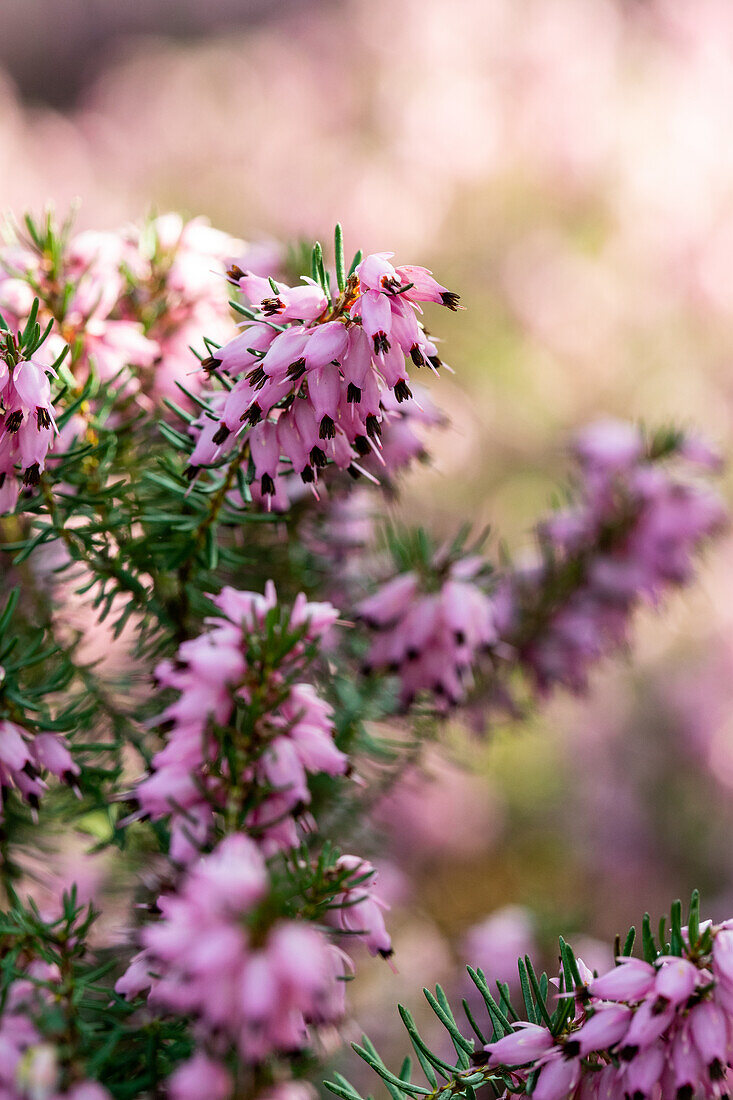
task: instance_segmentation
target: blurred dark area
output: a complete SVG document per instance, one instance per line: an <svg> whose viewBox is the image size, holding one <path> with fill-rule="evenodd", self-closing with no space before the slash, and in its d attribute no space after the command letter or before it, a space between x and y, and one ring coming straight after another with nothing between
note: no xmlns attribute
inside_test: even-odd
<svg viewBox="0 0 733 1100"><path fill-rule="evenodd" d="M305 6L324 6L324 0L3 0L0 4L0 66L11 76L25 101L68 109L76 103L85 86L96 78L104 65L137 36L154 35L184 42L194 42L204 36L251 28Z"/></svg>

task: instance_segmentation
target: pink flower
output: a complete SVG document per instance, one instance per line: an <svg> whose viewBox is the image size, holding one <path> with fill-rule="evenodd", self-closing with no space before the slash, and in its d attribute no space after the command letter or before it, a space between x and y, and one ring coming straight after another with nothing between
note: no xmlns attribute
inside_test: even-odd
<svg viewBox="0 0 733 1100"><path fill-rule="evenodd" d="M572 1033L572 1038L564 1045L565 1054L579 1054L582 1058L594 1051L612 1048L623 1039L627 1031L633 1014L631 1008L625 1005L610 1005L606 1007L599 1006L591 1017L576 1031Z"/></svg>
<svg viewBox="0 0 733 1100"><path fill-rule="evenodd" d="M554 1047L554 1041L550 1031L540 1025L522 1024L516 1030L493 1043L487 1044L483 1049L490 1054L488 1066L493 1067L500 1065L519 1066L532 1062L549 1052Z"/></svg>
<svg viewBox="0 0 733 1100"><path fill-rule="evenodd" d="M689 1017L690 1032L699 1056L706 1068L711 1080L723 1079L728 1058L729 1036L729 1020L722 1008L713 1001L702 1001L691 1010Z"/></svg>
<svg viewBox="0 0 733 1100"><path fill-rule="evenodd" d="M373 891L378 876L373 866L367 861L354 856L345 855L338 858L335 870L352 872L351 877L358 882L353 886L347 885L345 891L335 896L329 915L329 922L335 927L362 938L371 954L388 957L393 953L391 938L386 929L382 912L387 906Z"/></svg>
<svg viewBox="0 0 733 1100"><path fill-rule="evenodd" d="M665 1063L665 1055L664 1050L661 1046L657 1045L640 1052L629 1063L624 1072L624 1085L632 1097L637 1097L641 1100L652 1096L661 1078Z"/></svg>
<svg viewBox="0 0 733 1100"><path fill-rule="evenodd" d="M564 1100L572 1094L580 1078L581 1072L580 1064L574 1059L567 1060L558 1052L555 1056L546 1060L543 1064L532 1094L538 1100Z"/></svg>
<svg viewBox="0 0 733 1100"><path fill-rule="evenodd" d="M37 766L41 769L45 769L70 784L80 775L81 770L79 766L74 760L63 738L59 734L45 733L35 735L32 747Z"/></svg>
<svg viewBox="0 0 733 1100"><path fill-rule="evenodd" d="M189 1060L177 1068L168 1080L168 1087L171 1100L200 1100L205 1097L209 1100L226 1100L231 1094L234 1085L231 1076L224 1066L214 1061L199 1051Z"/></svg>
<svg viewBox="0 0 733 1100"><path fill-rule="evenodd" d="M643 999L654 986L656 973L654 967L647 963L631 957L605 975L595 979L590 983L589 990L593 996L602 999L631 1001Z"/></svg>
<svg viewBox="0 0 733 1100"><path fill-rule="evenodd" d="M656 1005L658 1009L663 1008L670 1004L677 1005L687 1000L695 989L699 978L699 971L690 961L684 958L675 958L664 961L657 973L654 989L657 999Z"/></svg>

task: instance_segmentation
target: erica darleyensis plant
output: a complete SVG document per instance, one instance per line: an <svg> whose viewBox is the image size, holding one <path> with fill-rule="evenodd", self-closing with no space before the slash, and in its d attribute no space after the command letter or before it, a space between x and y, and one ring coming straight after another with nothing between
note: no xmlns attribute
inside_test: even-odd
<svg viewBox="0 0 733 1100"><path fill-rule="evenodd" d="M523 1003L514 1007L506 984L500 982L492 993L481 970L467 968L487 1010L479 1023L464 999L466 1026L459 1026L441 987L424 995L449 1036L456 1054L454 1062L437 1056L421 1037L408 1010L399 1008L426 1085L412 1081L411 1060L407 1058L398 1075L389 1071L368 1039L353 1048L381 1076L395 1099L439 1094L472 1099L484 1087L494 1097L530 1095L541 1100L618 1100L688 1100L728 1096L733 1032L733 931L729 923L700 922L698 894L693 895L688 926L681 927L681 904L673 906L668 939L661 922L659 943L655 940L647 914L642 927L642 957L632 956L636 931L632 927L618 955L616 967L601 976L591 971L561 938L558 976L537 975L528 955L517 962ZM358 1100L360 1094L340 1075L327 1086L343 1100Z"/></svg>
<svg viewBox="0 0 733 1100"><path fill-rule="evenodd" d="M439 375L443 366L431 328L440 306L456 311L460 300L424 267L398 263L388 251L346 260L339 226L330 273L317 243L302 279L286 249L256 249L205 224L168 215L116 231L75 233L49 216L9 231L0 253L0 525L7 591L0 621L0 1099L307 1098L349 1019L349 985L373 954L385 985L392 981L393 947L370 810L457 707L490 716L557 687L585 690L593 664L630 640L633 611L692 579L697 552L724 524L723 506L704 480L719 462L700 440L683 432L601 421L580 433L572 449L577 469L565 507L537 524L533 554L517 564L467 527L441 545L425 531L373 518L398 496L400 471L428 455L426 432L446 419L415 375ZM368 1042L358 1050L383 1078L394 1100L432 1094L572 1096L723 1096L728 1071L733 984L728 925L701 925L695 900L686 930L675 907L670 937L655 942L645 923L641 958L631 958L631 935L612 974L595 976L562 943L560 978L538 977L527 959L518 966L523 1009L472 971L487 1010L464 1037L441 990L428 999L456 1045L456 1064L433 1052L403 1012L426 1083L413 1083L409 1063L393 1075ZM331 1087L347 1100L359 1094L340 1077Z"/></svg>

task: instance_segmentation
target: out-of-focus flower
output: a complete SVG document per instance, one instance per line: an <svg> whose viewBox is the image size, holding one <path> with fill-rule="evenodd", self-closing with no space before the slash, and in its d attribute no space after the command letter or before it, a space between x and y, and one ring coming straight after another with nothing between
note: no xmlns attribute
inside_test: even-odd
<svg viewBox="0 0 733 1100"><path fill-rule="evenodd" d="M512 646L518 662L530 672L540 692L560 683L576 691L584 688L593 663L626 640L630 615L640 601L656 603L666 589L690 582L696 550L723 526L726 513L721 500L710 489L684 477L671 462L697 461L699 452L685 447L682 437L668 440L659 454L649 450L640 430L627 423L606 421L593 426L578 435L575 447L582 477L576 505L556 513L538 529L542 559L535 565L508 572L495 595L500 638ZM702 464L709 469L710 459L707 449Z"/></svg>
<svg viewBox="0 0 733 1100"><path fill-rule="evenodd" d="M382 910L388 906L374 891L378 877L375 868L367 861L355 856L345 855L338 858L335 869L352 872L352 879L347 890L336 895L330 915L332 923L343 931L362 938L371 954L387 957L392 954L391 939L386 929Z"/></svg>
<svg viewBox="0 0 733 1100"><path fill-rule="evenodd" d="M462 954L471 965L482 969L491 988L498 980L515 987L518 982L517 959L533 953L536 949L533 917L528 909L522 906L508 905L496 911L484 920L469 929L462 940Z"/></svg>
<svg viewBox="0 0 733 1100"><path fill-rule="evenodd" d="M158 901L162 919L143 930L144 954L134 962L135 978L128 976L118 983L118 991L126 994L144 983L143 971L147 968L151 1004L182 1014L197 1013L205 1033L225 1034L243 1057L256 1063L274 1050L289 1052L302 1048L307 1040L308 1024L321 1024L339 1019L343 1011L343 956L314 926L298 920L280 920L260 928L258 905L268 893L269 880L262 852L253 839L234 833L221 842L213 853L191 866L177 895L163 895ZM176 1085L181 1096L188 1096L191 1080L205 1078L223 1092L224 1079L219 1068L200 1061L186 1068Z"/></svg>
<svg viewBox="0 0 733 1100"><path fill-rule="evenodd" d="M73 786L81 768L74 760L63 737L53 733L39 733L35 735L9 719L0 719L0 789L16 789L27 803L36 808L47 786L41 777L43 771L53 774Z"/></svg>
<svg viewBox="0 0 733 1100"><path fill-rule="evenodd" d="M385 670L398 674L402 703L407 706L422 692L431 693L441 707L447 708L460 702L463 698L477 654L491 646L497 639L491 600L481 589L476 579L485 564L479 556L459 558L447 564L442 560L443 552L439 551L434 558L434 575L429 571L425 579L415 571L402 572L386 583L375 594L357 604L357 614L376 632L367 657L366 670Z"/></svg>

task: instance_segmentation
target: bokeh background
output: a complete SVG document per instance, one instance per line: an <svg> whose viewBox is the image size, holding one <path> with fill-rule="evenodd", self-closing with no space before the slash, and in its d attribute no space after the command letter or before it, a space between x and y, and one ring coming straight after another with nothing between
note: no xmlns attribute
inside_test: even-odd
<svg viewBox="0 0 733 1100"><path fill-rule="evenodd" d="M349 248L394 249L402 262L425 263L462 296L469 311L441 318L445 355L457 372L433 384L454 425L434 440L435 464L410 476L400 510L447 535L464 516L492 525L520 555L534 519L553 500L566 470L562 447L573 428L601 414L695 424L729 455L733 409L733 6L729 0L285 0L2 0L0 44L0 209L37 211L51 198L61 212L80 199L79 226L112 227L156 208L208 215L214 224L248 240L329 236L341 219ZM640 616L636 659L599 669L589 700L558 699L540 717L496 728L487 740L452 725L443 747L429 750L425 776L408 775L378 811L387 853L382 884L394 903L397 974L375 961L354 988L357 1023L400 1047L392 1006L399 996L415 1008L423 982L460 986L457 963L469 960L508 980L516 954L531 947L549 965L557 932L583 932L582 952L592 966L611 960L605 940L699 884L711 916L733 914L733 546L726 540L708 557L696 589Z"/></svg>

